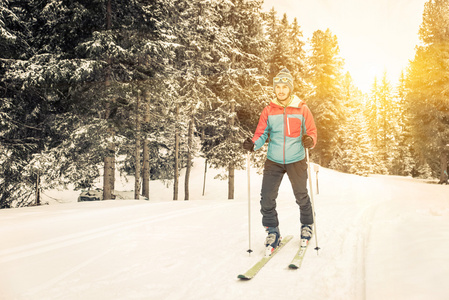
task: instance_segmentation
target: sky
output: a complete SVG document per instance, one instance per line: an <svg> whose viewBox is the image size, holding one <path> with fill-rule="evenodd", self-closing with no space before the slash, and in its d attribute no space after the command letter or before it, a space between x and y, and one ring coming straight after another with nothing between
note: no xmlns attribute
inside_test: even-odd
<svg viewBox="0 0 449 300"><path fill-rule="evenodd" d="M422 14L427 0L297 0L265 0L263 7L265 11L269 11L273 6L277 12L280 19L286 12L290 22L296 17L303 31L304 38L308 40L312 37L313 32L317 30L324 31L329 28L332 33L337 36L341 56L345 61L345 70L349 71L356 85L364 92L370 92L375 78L381 79L385 71L391 83L394 87L401 73L407 67L409 60L413 59L415 52L415 46L419 44L418 30L422 22Z"/></svg>

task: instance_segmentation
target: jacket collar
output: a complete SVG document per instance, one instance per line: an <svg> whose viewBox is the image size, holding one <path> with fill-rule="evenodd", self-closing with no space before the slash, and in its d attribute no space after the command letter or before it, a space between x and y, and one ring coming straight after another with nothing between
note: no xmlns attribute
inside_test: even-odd
<svg viewBox="0 0 449 300"><path fill-rule="evenodd" d="M297 97L296 95L292 95L290 103L286 106L282 105L277 99L278 98L275 98L271 101L270 105L278 106L282 108L287 107L293 107L298 108L305 104L305 102Z"/></svg>

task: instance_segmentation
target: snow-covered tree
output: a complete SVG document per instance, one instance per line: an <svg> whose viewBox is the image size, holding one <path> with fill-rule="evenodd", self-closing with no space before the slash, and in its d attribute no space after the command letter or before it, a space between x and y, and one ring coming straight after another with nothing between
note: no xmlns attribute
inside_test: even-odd
<svg viewBox="0 0 449 300"><path fill-rule="evenodd" d="M71 113L74 105L73 99L69 96L72 86L80 82L80 73L88 77L92 75L95 63L72 58L73 48L68 43L68 39L58 39L54 37L51 44L45 45L42 41L51 40L50 36L66 34L67 22L74 19L81 20L88 17L84 11L69 10L67 6L71 3L57 3L53 1L28 1L11 3L9 12L17 12L12 19L10 14L5 20L2 32L17 32L14 56L10 51L2 52L2 81L4 91L2 97L8 105L1 107L2 113L8 116L10 126L2 128L2 147L9 153L6 164L14 165L18 167L13 169L14 175L5 176L4 184L1 188L1 197L2 207L8 207L12 200L16 201L16 205L26 205L34 202L38 203L39 199L33 199L40 194L32 190L39 190L41 174L46 174L48 164L33 164L32 160L42 157L45 151L60 144L72 124L77 122ZM81 22L73 24L69 29L77 30L87 25ZM14 195L9 192L14 189L18 192ZM76 40L75 35L70 36ZM69 52L64 53L63 48Z"/></svg>
<svg viewBox="0 0 449 300"><path fill-rule="evenodd" d="M215 45L216 67L211 88L216 98L209 106L211 110L208 114L205 121L205 139L203 143L203 151L210 164L215 167L225 167L228 172L227 176L229 181L229 198L233 200L234 182L233 172L235 168L242 168L243 164L241 142L251 134L247 131L252 129L256 124L266 98L264 85L267 81L265 75L265 64L263 60L264 49L266 44L262 28L261 1L248 1L236 0L219 4L222 8L218 24L221 32L217 36L217 44Z"/></svg>
<svg viewBox="0 0 449 300"><path fill-rule="evenodd" d="M3 93L11 108L2 106L2 114L8 115L18 124L22 124L5 133L2 145L10 151L21 151L20 155L9 155L7 159L20 161L19 165L43 166L40 171L50 182L56 178L67 180L71 178L76 186L88 186L93 178L91 170L105 157L111 157L111 135L106 135L108 128L113 128L117 138L123 140L120 136L126 137L127 118L135 98L131 92L135 88L145 86L143 82L150 79L163 68L171 51L166 51L171 36L160 8L165 8L169 3L138 1L129 2L79 1L31 1L14 3L16 10L22 12L20 19L30 31L27 42L30 47L19 59L2 61L5 67L2 77L10 95ZM9 176L11 185L28 182L22 177L29 173L19 169L17 173L20 178ZM27 146L20 149L10 142L11 136L21 136L22 143ZM31 164L32 160L47 160L47 164ZM11 198L7 193L2 193L2 199ZM30 177L33 187L36 180Z"/></svg>
<svg viewBox="0 0 449 300"><path fill-rule="evenodd" d="M415 170L415 176L430 168L435 176L443 177L443 173L447 168L447 161L449 138L449 80L449 62L447 58L449 54L449 0L430 0L425 5L423 15L423 21L420 27L419 36L422 43L416 49L415 57L410 63L407 75L407 82L406 86L408 92L406 97L407 109L410 114L411 135L414 153L418 166Z"/></svg>
<svg viewBox="0 0 449 300"><path fill-rule="evenodd" d="M13 59L29 57L33 51L29 44L29 40L31 35L30 24L23 16L25 12L19 8L12 5L9 0L0 0L0 47L1 59Z"/></svg>
<svg viewBox="0 0 449 300"><path fill-rule="evenodd" d="M218 43L222 43L218 26L219 10L219 2L213 1L194 0L196 1L180 1L175 5L176 9L177 19L174 23L176 30L176 43L179 45L175 51L174 69L176 77L177 95L176 102L173 108L178 111L175 122L176 132L176 143L179 147L175 158L183 153L186 157L184 165L180 165L180 159L175 159L174 190L173 200L178 200L178 170L185 165L186 167L184 193L184 200L189 200L189 178L194 156L196 156L195 139L196 128L206 107L214 100L215 96L210 88L213 77L216 71L214 61L217 56ZM179 143L179 136L185 136L185 142Z"/></svg>
<svg viewBox="0 0 449 300"><path fill-rule="evenodd" d="M365 176L373 172L373 168L372 155L373 151L370 139L368 133L368 126L364 114L365 100L363 95L359 89L355 86L349 72L347 72L342 83L342 107L345 113L343 118L339 122L339 127L337 131L337 141L338 147L335 147L330 167L336 170Z"/></svg>
<svg viewBox="0 0 449 300"><path fill-rule="evenodd" d="M338 146L337 139L337 135L339 126L344 117L344 112L341 107L342 95L342 90L341 86L342 76L343 60L340 56L340 52L337 37L328 29L324 32L320 30L315 31L311 40L311 56L308 58L310 71L308 77L313 89L308 101L316 123L319 136L318 142L313 152L314 156L317 156L321 165L328 167L332 159L333 154Z"/></svg>
<svg viewBox="0 0 449 300"><path fill-rule="evenodd" d="M273 77L283 68L288 68L294 78L294 93L302 99L308 94L309 89L305 81L306 73L307 69L305 45L302 32L296 17L290 25L286 14L285 13L280 21L277 17L277 12L273 9L265 15L266 29L266 33L269 41L267 55L267 61L269 70L268 77L270 84Z"/></svg>
<svg viewBox="0 0 449 300"><path fill-rule="evenodd" d="M310 88L306 82L307 67L306 62L306 58L305 43L303 39L303 34L299 25L297 18L294 18L290 29L289 40L291 44L292 53L291 54L293 58L292 65L292 73L294 77L294 91L296 95L303 99L309 95Z"/></svg>
<svg viewBox="0 0 449 300"><path fill-rule="evenodd" d="M412 142L410 130L411 130L410 118L406 103L407 93L405 72L402 72L399 81L396 98L397 100L397 110L396 114L397 126L397 149L396 153L398 155L393 159L391 169L392 173L397 175L410 176L415 165L412 154Z"/></svg>
<svg viewBox="0 0 449 300"><path fill-rule="evenodd" d="M376 106L372 111L371 126L375 127L374 138L378 153L377 158L381 165L386 169L381 172L391 172L391 166L397 155L397 143L398 139L397 124L398 112L396 99L394 98L393 89L387 77L386 71L383 75L381 82L373 85L373 94L371 98L375 102L370 105L371 107Z"/></svg>

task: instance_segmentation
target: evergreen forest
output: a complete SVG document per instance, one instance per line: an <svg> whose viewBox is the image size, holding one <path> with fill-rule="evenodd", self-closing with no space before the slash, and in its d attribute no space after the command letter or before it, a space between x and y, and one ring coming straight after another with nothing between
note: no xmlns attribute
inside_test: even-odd
<svg viewBox="0 0 449 300"><path fill-rule="evenodd" d="M443 180L448 167L449 143L449 0L428 0L425 5L414 57L403 71L397 85L392 84L385 73L383 77L373 79L372 90L363 94L354 83L350 73L346 71L336 35L329 29L317 29L309 40L304 38L300 20L278 14L274 8L269 11L262 11L262 0L0 0L0 208L40 205L41 191L58 187L92 188L95 178L103 177L103 199L113 199L116 171L135 177L135 198L143 196L151 200L149 180L164 180L173 187L173 200L178 200L181 187L185 201L189 199L189 172L195 157L204 157L209 167L227 170L222 177L229 182L228 199L234 198L234 170L246 168L246 154L241 143L253 134L262 110L273 98L272 77L285 67L294 75L294 93L309 105L318 129L318 143L311 153L311 160L325 167L357 175L386 174ZM252 157L253 165L262 166L265 151L258 151ZM185 186L179 187L179 170L185 169Z"/></svg>

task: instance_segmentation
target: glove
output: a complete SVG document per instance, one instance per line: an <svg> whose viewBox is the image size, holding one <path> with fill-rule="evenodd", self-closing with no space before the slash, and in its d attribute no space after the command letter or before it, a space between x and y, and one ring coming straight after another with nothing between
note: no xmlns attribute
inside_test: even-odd
<svg viewBox="0 0 449 300"><path fill-rule="evenodd" d="M308 135L304 135L302 138L302 141L305 148L312 148L314 146L314 142L312 137Z"/></svg>
<svg viewBox="0 0 449 300"><path fill-rule="evenodd" d="M247 138L243 143L243 148L248 151L251 152L255 151L254 150L254 143L253 143L251 138Z"/></svg>

